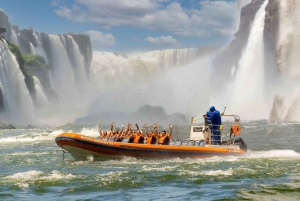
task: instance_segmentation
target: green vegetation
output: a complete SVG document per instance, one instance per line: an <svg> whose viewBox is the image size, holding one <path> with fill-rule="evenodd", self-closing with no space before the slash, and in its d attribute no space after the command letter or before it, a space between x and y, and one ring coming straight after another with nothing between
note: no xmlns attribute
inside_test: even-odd
<svg viewBox="0 0 300 201"><path fill-rule="evenodd" d="M34 84L34 80L32 76L33 75L28 74L25 69L24 66L24 60L21 53L19 46L18 46L15 44L8 41L7 40L8 46L9 48L11 53L15 56L17 61L19 65L19 67L25 78L25 82L28 89L33 100L35 100L35 93L36 93Z"/></svg>
<svg viewBox="0 0 300 201"><path fill-rule="evenodd" d="M32 74L33 71L47 71L49 70L49 66L46 62L42 56L38 55L26 54L21 55L23 56L24 62L24 66L25 70L31 74Z"/></svg>

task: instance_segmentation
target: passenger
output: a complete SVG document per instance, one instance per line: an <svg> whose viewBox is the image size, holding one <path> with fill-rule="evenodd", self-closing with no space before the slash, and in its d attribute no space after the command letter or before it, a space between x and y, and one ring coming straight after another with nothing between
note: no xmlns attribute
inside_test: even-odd
<svg viewBox="0 0 300 201"><path fill-rule="evenodd" d="M124 125L122 125L122 127L120 131L117 131L117 134L114 139L115 142L121 142L123 140L122 136L124 128Z"/></svg>
<svg viewBox="0 0 300 201"><path fill-rule="evenodd" d="M171 133L165 133L167 132L163 130L160 136L159 135L158 144L163 145L169 145L170 141L170 140L172 137L172 124L169 124L170 132Z"/></svg>
<svg viewBox="0 0 300 201"><path fill-rule="evenodd" d="M103 136L103 132L101 130L101 124L98 124L98 130L100 137L101 140Z"/></svg>
<svg viewBox="0 0 300 201"><path fill-rule="evenodd" d="M151 132L151 130L148 134L148 126L149 125L145 124L146 130L146 135L147 139L146 140L146 144L156 144L157 140L156 136L155 136L154 132ZM154 131L155 129L157 133L157 126L158 125L154 124Z"/></svg>
<svg viewBox="0 0 300 201"><path fill-rule="evenodd" d="M143 143L144 141L144 136L142 132L139 128L138 124L137 123L135 124L137 128L136 134L135 132L134 137L134 141L132 142L137 143Z"/></svg>
<svg viewBox="0 0 300 201"><path fill-rule="evenodd" d="M122 142L126 135L126 130L121 133L120 134L119 138L118 138L117 142Z"/></svg>
<svg viewBox="0 0 300 201"><path fill-rule="evenodd" d="M109 138L113 137L114 133L113 132L113 128L115 124L113 123L115 122L112 122L109 133L108 134L107 138L109 141Z"/></svg>
<svg viewBox="0 0 300 201"><path fill-rule="evenodd" d="M107 135L107 131L104 131L102 136L101 139L106 138L107 138L108 134Z"/></svg>
<svg viewBox="0 0 300 201"><path fill-rule="evenodd" d="M211 106L209 111L207 112L206 116L207 120L211 122L212 125L211 128L213 135L213 140L212 144L216 145L221 144L221 137L220 126L222 123L220 112L217 110L216 110L214 106Z"/></svg>
<svg viewBox="0 0 300 201"><path fill-rule="evenodd" d="M132 143L134 139L134 134L131 129L131 125L132 126L129 122L128 125L126 132L125 138L129 138L128 143Z"/></svg>

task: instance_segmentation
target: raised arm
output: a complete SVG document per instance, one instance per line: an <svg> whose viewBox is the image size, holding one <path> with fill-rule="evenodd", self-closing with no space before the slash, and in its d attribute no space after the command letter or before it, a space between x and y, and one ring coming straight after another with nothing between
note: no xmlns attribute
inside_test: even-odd
<svg viewBox="0 0 300 201"><path fill-rule="evenodd" d="M169 124L170 131L169 136L170 137L172 137L172 124Z"/></svg>
<svg viewBox="0 0 300 201"><path fill-rule="evenodd" d="M101 136L102 133L101 128L101 124L98 124L98 131Z"/></svg>
<svg viewBox="0 0 300 201"><path fill-rule="evenodd" d="M113 121L110 128L110 132L113 133L113 128L115 124L114 123Z"/></svg>
<svg viewBox="0 0 300 201"><path fill-rule="evenodd" d="M158 135L157 126L158 126L155 122L154 127L154 136L157 137Z"/></svg>
<svg viewBox="0 0 300 201"><path fill-rule="evenodd" d="M120 137L121 136L123 132L124 128L125 125L123 123L121 130L119 132Z"/></svg>
<svg viewBox="0 0 300 201"><path fill-rule="evenodd" d="M146 132L146 136L149 137L148 126L148 124L145 124Z"/></svg>
<svg viewBox="0 0 300 201"><path fill-rule="evenodd" d="M137 123L135 123L135 125L137 129L137 131L140 131L139 127Z"/></svg>

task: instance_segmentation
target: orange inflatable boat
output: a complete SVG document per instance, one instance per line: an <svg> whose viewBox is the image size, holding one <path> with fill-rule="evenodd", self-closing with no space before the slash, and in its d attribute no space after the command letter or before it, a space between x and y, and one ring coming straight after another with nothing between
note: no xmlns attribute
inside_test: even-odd
<svg viewBox="0 0 300 201"><path fill-rule="evenodd" d="M179 139L173 140L167 145L154 144L136 143L118 142L108 139L102 139L95 137L91 137L80 134L72 133L63 133L58 135L55 140L57 145L68 152L77 160L85 160L89 157L92 157L97 160L107 158L107 156L111 156L115 157L126 156L144 158L172 158L176 157L181 158L205 158L214 156L237 155L241 155L245 154L247 150L247 146L241 137L237 138L235 137L240 134L241 130L239 123L239 116L235 115L223 115L221 116L234 117L234 123L226 126L221 124L219 132L220 132L222 139L221 144L217 145L212 145L212 125L205 121L205 125L198 125L194 120L190 126L190 135L189 139L183 140ZM223 129L227 128L228 133Z"/></svg>

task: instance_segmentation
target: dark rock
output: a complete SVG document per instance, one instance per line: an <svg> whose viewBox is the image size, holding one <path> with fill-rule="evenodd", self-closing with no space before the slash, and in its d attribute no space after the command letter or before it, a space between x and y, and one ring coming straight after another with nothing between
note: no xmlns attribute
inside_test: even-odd
<svg viewBox="0 0 300 201"><path fill-rule="evenodd" d="M227 48L216 56L216 57L213 61L213 68L218 72L218 76L213 76L211 79L212 88L222 91L226 90L226 82L230 80L231 74L231 70L232 66L236 66L238 69L238 63L240 58L242 54L242 50L243 50L247 43L250 32L251 26L257 12L265 0L252 0L252 2L242 8L241 12L240 23L239 29L235 35L235 37ZM219 93L219 91L215 91L215 93Z"/></svg>
<svg viewBox="0 0 300 201"><path fill-rule="evenodd" d="M16 129L13 125L9 124L6 124L0 123L0 129Z"/></svg>

